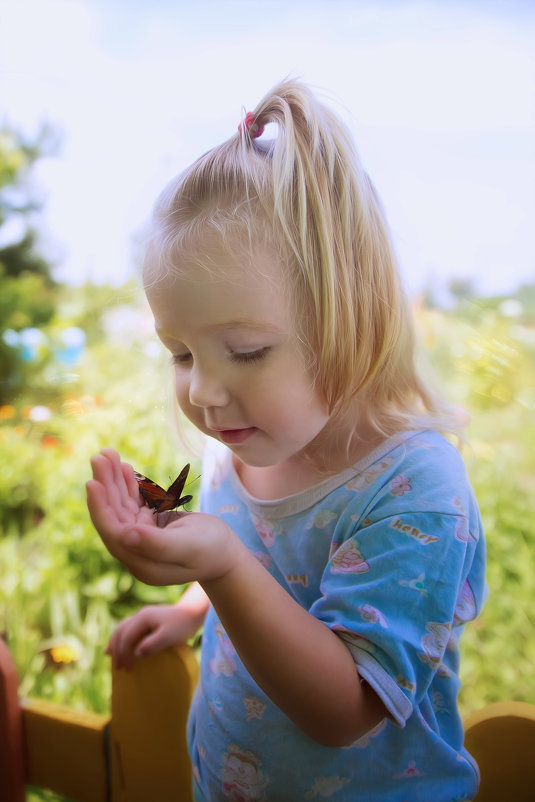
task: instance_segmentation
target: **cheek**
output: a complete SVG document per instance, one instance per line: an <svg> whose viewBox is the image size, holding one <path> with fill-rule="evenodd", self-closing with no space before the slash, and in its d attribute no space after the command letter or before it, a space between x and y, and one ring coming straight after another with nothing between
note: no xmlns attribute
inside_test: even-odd
<svg viewBox="0 0 535 802"><path fill-rule="evenodd" d="M271 387L264 392L258 393L253 409L267 422L271 423L278 429L297 434L310 431L319 432L328 421L330 416L328 406L321 396L311 388L309 378L304 376L302 381L296 381L295 372L285 380L272 383Z"/></svg>
<svg viewBox="0 0 535 802"><path fill-rule="evenodd" d="M177 372L175 374L175 393L179 406L183 409L185 403L189 403L189 383L184 376Z"/></svg>

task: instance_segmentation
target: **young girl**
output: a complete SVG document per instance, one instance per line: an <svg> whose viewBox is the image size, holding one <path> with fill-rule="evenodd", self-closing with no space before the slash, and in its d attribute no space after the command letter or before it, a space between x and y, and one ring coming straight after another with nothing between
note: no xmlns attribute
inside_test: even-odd
<svg viewBox="0 0 535 802"><path fill-rule="evenodd" d="M457 705L460 632L478 614L484 594L484 549L480 518L461 458L441 433L457 428L456 418L424 384L415 370L411 322L380 203L341 121L300 83L285 81L270 92L228 141L203 156L165 189L157 203L144 271L145 287L159 337L173 358L179 408L210 439L202 473L201 512L177 515L164 526L141 500L133 471L111 448L94 457L88 499L91 517L107 548L140 580L155 585L194 582L176 606L147 607L120 625L108 645L116 665L129 667L132 649L139 657L188 639L204 623L200 682L190 714L189 739L197 799L284 802L319 798L340 801L469 800L476 794L479 772L465 749ZM274 122L273 140L262 128Z"/></svg>

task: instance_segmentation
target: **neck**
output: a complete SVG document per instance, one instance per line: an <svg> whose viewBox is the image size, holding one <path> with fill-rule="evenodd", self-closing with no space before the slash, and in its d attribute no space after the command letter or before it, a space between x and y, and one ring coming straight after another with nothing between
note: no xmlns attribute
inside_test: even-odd
<svg viewBox="0 0 535 802"><path fill-rule="evenodd" d="M234 457L233 462L237 474L246 490L254 497L263 500L272 500L296 494L316 485L325 479L325 474L321 472L314 466L303 460L289 460L277 465L262 467L249 466Z"/></svg>
<svg viewBox="0 0 535 802"><path fill-rule="evenodd" d="M277 465L258 467L247 465L234 456L233 463L237 474L246 490L254 497L263 500L273 500L302 492L322 482L330 476L340 473L367 456L384 441L384 437L376 433L365 438L352 438L347 449L345 442L343 448L335 449L333 443L311 444L306 454L299 454Z"/></svg>

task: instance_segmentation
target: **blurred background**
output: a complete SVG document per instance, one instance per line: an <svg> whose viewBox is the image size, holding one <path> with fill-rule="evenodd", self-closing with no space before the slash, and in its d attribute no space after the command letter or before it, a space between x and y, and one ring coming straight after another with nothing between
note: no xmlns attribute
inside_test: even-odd
<svg viewBox="0 0 535 802"><path fill-rule="evenodd" d="M308 82L341 114L354 135L364 163L383 199L414 308L423 347L448 395L472 415L465 456L480 503L488 537L490 596L482 617L465 635L461 704L464 713L503 698L535 702L535 661L533 568L535 552L535 262L532 243L535 206L535 6L532 2L371 0L273 1L0 0L0 627L16 659L24 692L80 707L107 710L110 687L104 647L116 621L143 603L176 598L176 590L148 588L133 580L108 557L90 525L84 503L89 457L104 445L113 445L141 471L167 486L185 462L193 459L192 479L200 473L199 463L175 437L166 361L154 337L139 283L145 224L155 198L163 184L203 152L233 134L242 117L280 79L290 74Z"/></svg>

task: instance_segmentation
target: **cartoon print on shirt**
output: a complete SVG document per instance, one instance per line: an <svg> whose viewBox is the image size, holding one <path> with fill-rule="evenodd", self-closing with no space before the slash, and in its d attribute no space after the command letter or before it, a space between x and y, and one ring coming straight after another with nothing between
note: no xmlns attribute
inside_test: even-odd
<svg viewBox="0 0 535 802"><path fill-rule="evenodd" d="M358 528L363 529L374 524L374 522L368 515L362 522ZM355 522L358 523L360 519L360 515L354 514L350 516L350 519Z"/></svg>
<svg viewBox="0 0 535 802"><path fill-rule="evenodd" d="M262 762L251 750L244 750L235 744L231 744L222 756L223 767L222 772L222 790L225 797L233 802L259 802L265 798L264 790L268 783L260 768Z"/></svg>
<svg viewBox="0 0 535 802"><path fill-rule="evenodd" d="M286 577L287 582L290 584L301 584L304 588L308 587L309 582L308 579L308 575L305 573L301 574L288 574Z"/></svg>
<svg viewBox="0 0 535 802"><path fill-rule="evenodd" d="M469 529L469 525L468 520L464 515L458 518L455 529L455 535L456 539L462 542L469 542L475 539Z"/></svg>
<svg viewBox="0 0 535 802"><path fill-rule="evenodd" d="M442 693L439 691L434 691L431 696L431 701L433 709L437 713L444 713L449 715L449 708Z"/></svg>
<svg viewBox="0 0 535 802"><path fill-rule="evenodd" d="M218 511L218 515L221 515L225 513L236 515L238 511L238 506L237 504L234 504L230 505L224 505L218 508L217 513Z"/></svg>
<svg viewBox="0 0 535 802"><path fill-rule="evenodd" d="M469 526L469 516L459 497L454 498L452 503L459 511L460 516L456 524L455 535L457 539L463 542L469 542L472 540L477 540L477 535L470 531Z"/></svg>
<svg viewBox="0 0 535 802"><path fill-rule="evenodd" d="M261 518L251 513L251 518L259 536L267 548L273 546L276 535L285 535L286 533L282 528L280 523L273 524L273 523L266 519Z"/></svg>
<svg viewBox="0 0 535 802"><path fill-rule="evenodd" d="M261 719L267 705L259 698L254 696L246 696L243 700L246 710L246 720L249 721L254 718L257 719Z"/></svg>
<svg viewBox="0 0 535 802"><path fill-rule="evenodd" d="M328 777L315 777L313 787L305 793L305 799L312 799L317 797L330 798L339 790L345 786L350 782L350 778L335 776Z"/></svg>
<svg viewBox="0 0 535 802"><path fill-rule="evenodd" d="M450 637L451 629L451 623L446 624L434 622L428 622L426 625L427 634L423 635L421 639L421 644L424 650L423 654L419 651L418 656L422 662L427 663L432 669L437 669L440 665Z"/></svg>
<svg viewBox="0 0 535 802"><path fill-rule="evenodd" d="M454 617L454 624L457 625L463 624L475 618L477 612L474 594L468 580L465 580L455 606Z"/></svg>
<svg viewBox="0 0 535 802"><path fill-rule="evenodd" d="M374 623L379 623L381 627L388 629L388 623L384 615L376 608L369 604L364 604L358 607L361 616L363 620L368 621Z"/></svg>
<svg viewBox="0 0 535 802"><path fill-rule="evenodd" d="M447 650L451 652L452 651L456 651L458 647L458 633L455 626L455 620L454 622L454 627L453 627L448 641Z"/></svg>
<svg viewBox="0 0 535 802"><path fill-rule="evenodd" d="M400 474L391 481L390 488L391 486L390 494L394 496L400 497L412 490L412 487L410 483L410 478Z"/></svg>
<svg viewBox="0 0 535 802"><path fill-rule="evenodd" d="M466 516L466 510L462 503L460 496L456 496L453 500L452 502L455 507L459 510L460 514Z"/></svg>
<svg viewBox="0 0 535 802"><path fill-rule="evenodd" d="M416 684L411 681L407 678L401 675L397 675L396 680L397 684L402 688L409 691L411 695L415 692L416 688Z"/></svg>
<svg viewBox="0 0 535 802"><path fill-rule="evenodd" d="M207 702L208 706L213 713L218 714L222 712L223 708L223 704L220 696L216 696Z"/></svg>
<svg viewBox="0 0 535 802"><path fill-rule="evenodd" d="M329 510L320 509L315 515L312 520L308 521L304 528L308 530L313 528L322 529L326 528L331 522L337 518L337 514Z"/></svg>
<svg viewBox="0 0 535 802"><path fill-rule="evenodd" d="M451 678L452 674L451 670L443 663L441 663L438 667L437 672L437 676L444 679L449 679Z"/></svg>
<svg viewBox="0 0 535 802"><path fill-rule="evenodd" d="M358 547L358 543L352 539L343 543L334 553L331 558L331 572L336 573L363 573L369 571L369 565L364 559Z"/></svg>
<svg viewBox="0 0 535 802"><path fill-rule="evenodd" d="M345 486L347 489L361 492L370 486L390 465L393 461L393 458L389 457L385 457L385 458L360 473L355 477L347 482Z"/></svg>
<svg viewBox="0 0 535 802"><path fill-rule="evenodd" d="M401 772L393 775L393 779L400 779L412 777L420 777L425 776L424 772L419 770L416 765L415 761L410 761L405 769Z"/></svg>
<svg viewBox="0 0 535 802"><path fill-rule="evenodd" d="M418 528L409 524L404 523L402 517L397 517L388 525L392 528L402 532L408 536L413 538L423 545L428 545L439 540L437 536L425 533Z"/></svg>
<svg viewBox="0 0 535 802"><path fill-rule="evenodd" d="M216 676L222 674L226 676L231 676L237 670L237 664L233 656L237 653L222 626L219 622L215 628L217 639L217 643L214 655L210 661L210 669Z"/></svg>
<svg viewBox="0 0 535 802"><path fill-rule="evenodd" d="M421 593L424 597L428 597L428 592L424 585L425 575L424 573L420 573L417 577L410 580L399 580L398 584L402 586L410 588L416 590Z"/></svg>

